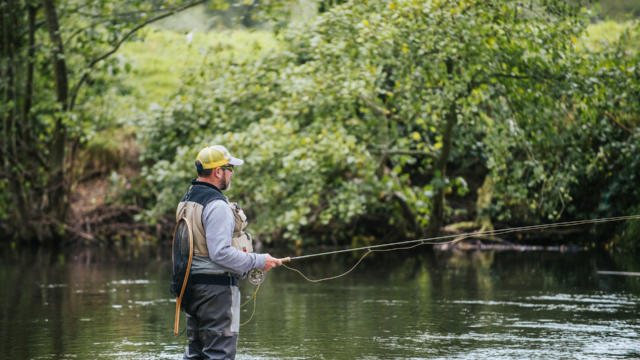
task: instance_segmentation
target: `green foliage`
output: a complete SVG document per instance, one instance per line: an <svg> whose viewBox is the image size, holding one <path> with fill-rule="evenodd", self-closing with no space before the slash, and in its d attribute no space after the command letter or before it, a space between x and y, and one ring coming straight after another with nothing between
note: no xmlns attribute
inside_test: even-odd
<svg viewBox="0 0 640 360"><path fill-rule="evenodd" d="M229 196L246 207L254 220L251 228L266 240L333 241L364 233L400 237L416 235L431 222L433 195L440 190L455 198L469 196L468 180L488 172L494 182L493 215L497 220L535 222L595 213L593 206L582 206L582 201L602 202L584 183L584 176L609 180L612 192L627 191L629 201L617 204L610 212L624 212L639 196L637 190L629 189L630 173L609 154L599 166L595 138L608 139L626 164L634 158L637 131L626 132L607 118L605 111L616 114L630 128L637 129L637 82L634 53L612 46L598 53L577 45L585 30L586 10L559 3L522 7L519 2L433 1L345 3L320 15L313 24L292 26L282 33L279 48L252 59L211 61L198 68L171 100L145 123L143 159L149 165L145 173L160 194L152 216L170 215L193 174L193 160L200 147L220 142L248 161L235 175ZM451 178L434 166L449 142L445 128L452 115L455 120L450 155L445 159ZM597 166L618 168L622 173L603 173ZM462 209L449 208L449 215L466 214Z"/></svg>
<svg viewBox="0 0 640 360"><path fill-rule="evenodd" d="M118 161L132 156L117 149L135 134L141 138L142 177L114 177L115 201L138 206L156 200L139 218L153 222L171 215L194 174L193 160L200 147L220 142L248 162L235 175L230 197L245 206L252 220L252 230L266 241L287 241L294 245L414 237L442 221L467 220L475 215L467 209L486 174L493 185L487 208L494 222L526 223L626 214L640 203L637 169L640 165L638 118L640 111L638 22L587 24L591 13L573 1L456 1L378 0L363 2L323 1L318 6L321 14L309 21L315 8L285 27L290 12L302 11L287 1L268 1L238 6L247 22L259 21L275 30L276 36L263 31L236 31L211 34L134 30L197 2L50 2L61 22L58 31L47 28L44 9L19 0L15 8L0 7L4 18L2 70L3 164L0 180L0 216L4 232L12 233L11 223L46 221L63 230L68 197L56 195L60 187L67 196L79 164L100 163L102 173L118 169ZM211 12L224 11L227 1L207 1ZM23 32L8 32L5 25L12 23ZM35 46L27 46L31 32ZM35 76L29 77L31 63Z"/></svg>
<svg viewBox="0 0 640 360"><path fill-rule="evenodd" d="M0 227L3 233L24 241L61 240L64 236L64 229L72 227L67 223L71 189L76 178L78 151L95 132L104 129L113 123L108 100L111 95L110 79L122 70L115 54L122 43L135 35L136 31L155 21L205 1L141 1L133 0L111 1L62 1L45 0L40 2L19 0L0 3L0 13L2 30L0 71L2 78L0 85L0 115L3 119L0 140L0 152L2 156L0 183L4 184L0 198L7 209Z"/></svg>
<svg viewBox="0 0 640 360"><path fill-rule="evenodd" d="M553 138L544 138L548 143L545 148L539 147L533 152L540 163L553 164L555 173L563 177L557 180L549 179L548 185L555 190L566 194L560 210L568 209L568 218L587 218L627 214L640 200L640 195L632 183L637 181L639 135L638 122L640 91L638 83L638 55L636 50L625 47L632 44L628 40L631 33L627 32L617 41L595 53L585 48L572 66L572 77L580 80L575 82L574 89L564 95L556 103L565 111L553 122L559 133Z"/></svg>

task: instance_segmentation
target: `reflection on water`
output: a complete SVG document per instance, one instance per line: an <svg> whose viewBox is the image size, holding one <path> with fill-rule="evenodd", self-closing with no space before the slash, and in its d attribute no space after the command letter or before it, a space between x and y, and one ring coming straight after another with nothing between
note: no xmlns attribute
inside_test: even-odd
<svg viewBox="0 0 640 360"><path fill-rule="evenodd" d="M610 259L589 253L437 252L426 251L419 253L400 252L370 255L355 272L343 278L317 284L307 282L294 272L281 268L270 272L257 297L257 311L252 321L241 329L238 359L310 359L555 358L640 358L640 278L597 275L596 270L621 270ZM168 291L169 263L157 254L114 255L107 252L88 251L74 255L7 253L2 256L0 267L0 359L180 359L186 340L184 334L178 337L171 335L175 302ZM302 261L291 264L313 278L331 276L344 271L358 259L343 255L314 261ZM243 287L243 297L247 300L255 288L247 283ZM243 321L251 316L252 308L251 303L242 310Z"/></svg>

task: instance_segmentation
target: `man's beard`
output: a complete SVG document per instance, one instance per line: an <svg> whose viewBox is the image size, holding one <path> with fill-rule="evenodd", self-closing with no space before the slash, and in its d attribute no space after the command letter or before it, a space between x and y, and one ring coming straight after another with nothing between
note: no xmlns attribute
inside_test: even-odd
<svg viewBox="0 0 640 360"><path fill-rule="evenodd" d="M230 179L226 182L223 180L220 187L220 190L224 191L226 190L230 190L231 188L231 179Z"/></svg>

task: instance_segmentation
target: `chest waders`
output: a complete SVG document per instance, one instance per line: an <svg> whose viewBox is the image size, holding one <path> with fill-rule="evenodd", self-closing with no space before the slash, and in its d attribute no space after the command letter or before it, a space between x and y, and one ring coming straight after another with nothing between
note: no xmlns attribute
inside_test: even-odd
<svg viewBox="0 0 640 360"><path fill-rule="evenodd" d="M172 276L170 288L171 292L176 298L176 311L174 321L174 335L178 334L181 304L191 278L190 272L193 256L209 257L204 228L201 219L204 208L210 202L216 200L228 201L217 189L205 183L194 181L178 206L176 217L177 221L174 230L172 242ZM234 216L235 223L231 245L240 251L249 253L253 252L252 237L245 230L248 224L246 216L241 208L235 203L229 203L230 207ZM256 286L264 280L264 272L260 269L253 269L248 273L249 281Z"/></svg>

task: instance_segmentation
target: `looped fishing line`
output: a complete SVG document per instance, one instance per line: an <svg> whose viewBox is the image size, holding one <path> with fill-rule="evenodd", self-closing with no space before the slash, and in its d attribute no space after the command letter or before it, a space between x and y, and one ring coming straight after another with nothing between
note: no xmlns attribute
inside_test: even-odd
<svg viewBox="0 0 640 360"><path fill-rule="evenodd" d="M256 308L257 296L258 291L260 288L261 284L258 284L254 292L250 298L248 300L241 304L241 308L243 307L253 300L253 307L252 312L248 320L247 320L239 325L243 326L245 325L251 321L255 313Z"/></svg>
<svg viewBox="0 0 640 360"><path fill-rule="evenodd" d="M313 283L316 283L324 281L333 280L345 276L355 270L359 264L363 261L365 257L374 252L387 252L399 250L405 250L417 247L426 244L422 242L411 246L397 248L387 249L375 249L367 248L367 252L360 257L359 259L350 269L343 273L338 275L325 278L317 279L310 279L299 270L292 267L282 264L282 266L288 269L296 272L302 276L306 280Z"/></svg>

